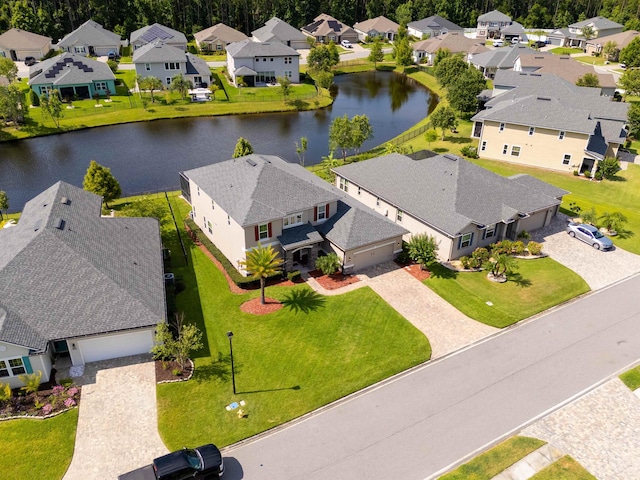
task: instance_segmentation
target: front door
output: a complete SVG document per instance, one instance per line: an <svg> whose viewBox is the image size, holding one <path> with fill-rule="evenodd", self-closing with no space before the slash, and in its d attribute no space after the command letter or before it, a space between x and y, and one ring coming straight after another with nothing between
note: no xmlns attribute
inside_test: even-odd
<svg viewBox="0 0 640 480"><path fill-rule="evenodd" d="M516 223L515 221L508 224L505 237L510 240L515 240L516 236L515 234L517 221Z"/></svg>
<svg viewBox="0 0 640 480"><path fill-rule="evenodd" d="M583 158L583 160L582 165L580 169L580 173L583 174L587 171L591 172L593 168L595 160L588 158Z"/></svg>
<svg viewBox="0 0 640 480"><path fill-rule="evenodd" d="M69 351L68 345L66 340L57 340L59 341L54 341L53 344L54 352L59 354L62 353L68 353Z"/></svg>

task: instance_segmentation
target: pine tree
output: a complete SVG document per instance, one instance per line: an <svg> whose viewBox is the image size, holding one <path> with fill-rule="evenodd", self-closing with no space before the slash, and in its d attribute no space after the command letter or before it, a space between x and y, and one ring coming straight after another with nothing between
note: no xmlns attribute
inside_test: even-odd
<svg viewBox="0 0 640 480"><path fill-rule="evenodd" d="M121 196L121 188L118 182L112 174L110 168L104 167L93 160L92 160L84 177L83 186L84 190L94 193L103 197L106 207L109 208L108 202L118 198Z"/></svg>

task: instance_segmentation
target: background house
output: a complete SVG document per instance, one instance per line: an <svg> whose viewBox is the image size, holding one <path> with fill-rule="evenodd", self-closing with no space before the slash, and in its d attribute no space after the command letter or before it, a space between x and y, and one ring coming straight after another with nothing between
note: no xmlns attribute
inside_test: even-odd
<svg viewBox="0 0 640 480"><path fill-rule="evenodd" d="M507 15L497 10L493 10L479 16L477 22L477 39L481 41L487 39L500 38L502 34L502 30L512 24L512 19Z"/></svg>
<svg viewBox="0 0 640 480"><path fill-rule="evenodd" d="M598 38L623 32L624 26L604 17L598 16L579 22L570 25L566 28L557 29L547 35L547 39L550 44L558 46L585 49L588 41L587 37L584 34L584 29L588 27L591 31L591 38Z"/></svg>
<svg viewBox="0 0 640 480"><path fill-rule="evenodd" d="M613 102L607 97L601 96L599 89L576 86L572 83L554 75L530 74L514 72L499 72L494 81L494 97L485 103L486 109L473 116L474 125L472 136L479 139L479 153L482 157L567 172L575 171L595 173L598 161L608 157L615 157L626 137L625 126L629 104Z"/></svg>
<svg viewBox="0 0 640 480"><path fill-rule="evenodd" d="M143 46L134 52L132 60L135 66L136 74L143 78L151 76L158 78L167 86L171 85L172 77L181 74L195 86L207 86L211 81L211 72L205 60L197 56L166 44L161 41L157 40L152 43Z"/></svg>
<svg viewBox="0 0 640 480"><path fill-rule="evenodd" d="M159 40L163 42L167 45L187 51L187 41L186 36L182 33L158 23L154 23L154 24L146 26L132 32L130 36L130 44L134 51L145 45Z"/></svg>
<svg viewBox="0 0 640 480"><path fill-rule="evenodd" d="M528 37L525 32L523 25L519 23L514 21L508 26L502 29L500 38L507 43L524 43L528 42Z"/></svg>
<svg viewBox="0 0 640 480"><path fill-rule="evenodd" d="M314 268L316 258L321 251L338 255L345 270L355 271L393 258L402 248L402 236L407 230L371 210L297 164L291 164L275 156L254 154L183 172L181 176L182 195L192 206L192 217L205 234L235 267L243 273L240 263L246 258L246 252L260 245L271 245L281 253L287 273L302 266Z"/></svg>
<svg viewBox="0 0 640 480"><path fill-rule="evenodd" d="M513 70L518 58L522 55L530 53L539 56L552 56L552 54L547 52L538 52L522 44L516 44L480 53L472 56L469 60L470 63L483 73L485 77L490 79L494 77L497 71L502 70Z"/></svg>
<svg viewBox="0 0 640 480"><path fill-rule="evenodd" d="M464 29L452 22L438 15L435 15L416 21L411 22L407 24L407 30L409 35L420 39L425 38L430 38L453 31L464 33Z"/></svg>
<svg viewBox="0 0 640 480"><path fill-rule="evenodd" d="M405 238L421 233L434 236L439 245L438 258L444 262L469 254L478 247L485 246L505 238L515 240L517 234L523 230L531 231L549 224L553 216L557 214L562 197L567 192L527 175L519 175L507 178L496 174L454 155L435 155L419 160L395 153L361 162L354 163L333 169L336 174L336 185L348 184L347 193L372 209L386 216L409 231Z"/></svg>
<svg viewBox="0 0 640 480"><path fill-rule="evenodd" d="M475 55L490 51L485 46L477 42L477 40L465 37L463 33L455 31L444 34L425 40L413 43L412 47L413 51L412 55L414 62L432 65L438 50L447 50L452 53L460 53L464 54L465 59L468 63Z"/></svg>
<svg viewBox="0 0 640 480"><path fill-rule="evenodd" d="M353 28L326 14L321 14L316 17L312 23L301 28L302 32L307 35L314 38L320 43L328 43L332 41L337 44L341 43L344 39L354 44L358 42L358 35Z"/></svg>
<svg viewBox="0 0 640 480"><path fill-rule="evenodd" d="M395 22L383 16L379 16L375 18L356 23L352 28L357 32L359 41L364 42L367 37L372 38L378 37L387 41L393 41L397 33L399 25Z"/></svg>
<svg viewBox="0 0 640 480"><path fill-rule="evenodd" d="M54 89L58 90L62 99L78 97L83 98L91 98L96 94L103 96L108 93L113 96L116 92L115 85L115 76L107 64L73 53L64 53L55 57L45 60L30 67L28 84L39 95L45 94Z"/></svg>
<svg viewBox="0 0 640 480"><path fill-rule="evenodd" d="M293 83L300 83L299 66L299 54L296 50L281 43L265 43L253 42L248 39L241 42L231 43L227 48L227 68L232 81L236 84L236 78L241 76L248 86L264 85L268 82L275 82L277 77L287 77Z"/></svg>
<svg viewBox="0 0 640 480"><path fill-rule="evenodd" d="M102 199L98 196L63 182L58 182L27 203L16 227L0 231L0 319L0 378L14 387L22 385L18 374L42 371L42 382L49 381L52 363L65 361L74 365L135 354L148 353L153 344L155 327L166 319L161 241L157 219L148 218L101 218Z"/></svg>
<svg viewBox="0 0 640 480"><path fill-rule="evenodd" d="M617 61L621 50L628 46L631 41L640 35L640 32L633 30L629 30L624 32L597 38L586 41L586 53L591 54L601 54L604 46L609 42L615 43L615 51L609 60Z"/></svg>
<svg viewBox="0 0 640 480"><path fill-rule="evenodd" d="M106 56L110 51L119 52L121 41L120 35L105 29L99 24L91 20L88 20L75 30L67 35L57 43L57 48L72 53L76 53L81 55L100 56Z"/></svg>
<svg viewBox="0 0 640 480"><path fill-rule="evenodd" d="M194 36L197 47L204 51L216 51L221 52L225 50L226 46L230 43L241 41L248 38L245 34L222 23L220 23L195 33Z"/></svg>
<svg viewBox="0 0 640 480"><path fill-rule="evenodd" d="M0 55L15 61L24 61L25 57L31 56L39 60L43 58L52 49L51 38L25 31L20 29L13 28L0 35Z"/></svg>
<svg viewBox="0 0 640 480"><path fill-rule="evenodd" d="M266 22L264 26L252 32L252 40L257 42L266 43L273 43L278 42L295 49L305 49L309 48L307 41L307 36L297 29L277 17L274 17Z"/></svg>

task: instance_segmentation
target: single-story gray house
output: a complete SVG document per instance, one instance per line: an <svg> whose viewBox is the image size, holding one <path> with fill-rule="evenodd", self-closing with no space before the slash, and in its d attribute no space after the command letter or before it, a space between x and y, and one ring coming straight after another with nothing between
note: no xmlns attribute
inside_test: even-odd
<svg viewBox="0 0 640 480"><path fill-rule="evenodd" d="M402 236L408 233L406 229L370 209L297 164L291 164L276 156L254 154L182 172L180 178L183 197L192 205L192 218L204 233L239 271L246 275L240 263L246 259L246 252L260 246L270 245L280 252L287 273L303 266L314 267L316 258L321 251L338 255L345 271L354 271L392 259L402 250Z"/></svg>
<svg viewBox="0 0 640 480"><path fill-rule="evenodd" d="M159 225L155 218L101 218L102 199L98 196L63 182L58 182L28 202L17 225L13 228L0 230L0 376L0 382L8 383L14 388L22 385L18 375L42 371L42 382L49 381L53 364L64 357L73 365L149 352L154 343L155 327L166 319L164 280Z"/></svg>
<svg viewBox="0 0 640 480"><path fill-rule="evenodd" d="M456 31L464 34L464 29L458 25L438 15L434 15L417 21L411 22L407 24L408 34L414 37L421 39L431 38L443 34Z"/></svg>
<svg viewBox="0 0 640 480"><path fill-rule="evenodd" d="M105 56L112 51L118 52L121 45L121 39L120 35L105 29L99 24L92 20L88 20L72 32L68 34L61 40L57 43L57 48L72 53L76 53L81 55L100 56Z"/></svg>
<svg viewBox="0 0 640 480"><path fill-rule="evenodd" d="M327 14L321 14L316 17L312 23L301 28L302 33L313 38L320 43L329 43L332 41L337 44L341 43L344 39L354 44L358 42L358 35L353 28Z"/></svg>
<svg viewBox="0 0 640 480"><path fill-rule="evenodd" d="M37 60L43 59L52 48L52 38L15 28L11 28L0 35L0 56L8 58L14 61L24 61L26 56L32 56Z"/></svg>
<svg viewBox="0 0 640 480"><path fill-rule="evenodd" d="M279 42L294 49L305 49L309 48L306 35L286 22L276 17L274 17L266 22L264 26L252 32L252 40L256 42L267 43L272 43Z"/></svg>
<svg viewBox="0 0 640 480"><path fill-rule="evenodd" d="M160 79L165 86L169 86L174 76L181 74L196 87L207 87L211 81L211 71L204 59L158 40L157 40L136 50L133 54L132 60L135 66L137 75L143 78L151 76Z"/></svg>
<svg viewBox="0 0 640 480"><path fill-rule="evenodd" d="M508 178L503 177L454 155L449 154L428 156L420 160L395 153L335 168L336 186L351 196L410 232L404 236L408 240L412 235L424 233L434 236L439 244L438 259L446 261L470 254L476 249L504 239L515 240L518 233L524 230L530 231L547 225L557 213L563 196L568 192L527 175L516 175Z"/></svg>
<svg viewBox="0 0 640 480"><path fill-rule="evenodd" d="M35 92L39 95L45 94L52 90L58 90L62 99L77 97L84 98L92 98L96 93L104 97L108 92L111 96L116 93L115 84L115 76L107 64L73 53L64 53L36 64L30 67L29 79L28 83Z"/></svg>
<svg viewBox="0 0 640 480"><path fill-rule="evenodd" d="M187 51L187 41L186 36L182 33L158 23L155 23L141 28L132 32L130 36L130 44L133 48L134 51L146 44L152 43L159 40L168 45Z"/></svg>

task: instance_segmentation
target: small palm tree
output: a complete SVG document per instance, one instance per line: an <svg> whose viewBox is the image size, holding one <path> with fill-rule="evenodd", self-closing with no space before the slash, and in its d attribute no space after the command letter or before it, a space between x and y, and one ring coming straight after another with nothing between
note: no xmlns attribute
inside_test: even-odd
<svg viewBox="0 0 640 480"><path fill-rule="evenodd" d="M267 278L281 272L281 266L283 262L276 250L270 245L266 247L259 244L257 248L247 252L246 259L239 264L244 267L254 278L260 280L261 294L260 300L263 305L266 303L265 298L265 287Z"/></svg>
<svg viewBox="0 0 640 480"><path fill-rule="evenodd" d="M517 268L517 263L514 257L506 254L498 254L488 261L483 267L490 271L491 275L495 278L503 278Z"/></svg>
<svg viewBox="0 0 640 480"><path fill-rule="evenodd" d="M600 218L604 226L608 232L612 232L621 229L628 220L626 216L619 212L614 212L612 213L608 212L604 212Z"/></svg>

